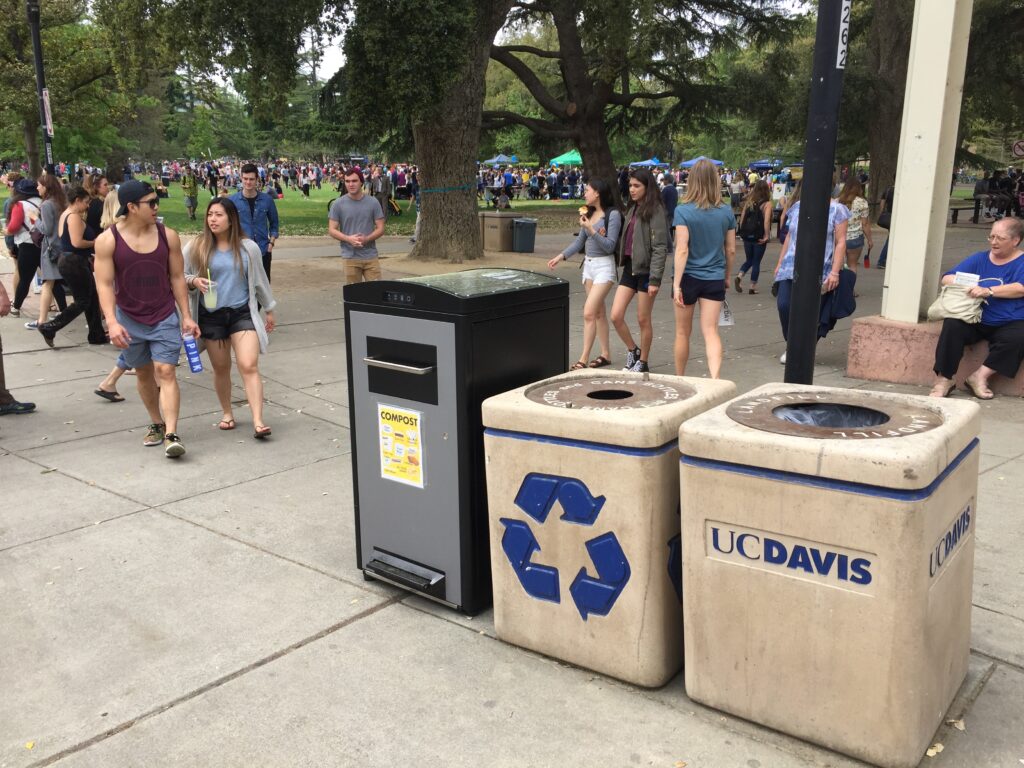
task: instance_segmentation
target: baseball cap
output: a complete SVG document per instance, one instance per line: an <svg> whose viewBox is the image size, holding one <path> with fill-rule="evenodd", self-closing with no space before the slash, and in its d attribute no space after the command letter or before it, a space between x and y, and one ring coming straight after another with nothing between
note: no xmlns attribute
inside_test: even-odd
<svg viewBox="0 0 1024 768"><path fill-rule="evenodd" d="M136 203L144 197L150 194L154 191L150 184L133 179L122 183L117 190L119 206L116 217L127 216L127 205L130 203Z"/></svg>

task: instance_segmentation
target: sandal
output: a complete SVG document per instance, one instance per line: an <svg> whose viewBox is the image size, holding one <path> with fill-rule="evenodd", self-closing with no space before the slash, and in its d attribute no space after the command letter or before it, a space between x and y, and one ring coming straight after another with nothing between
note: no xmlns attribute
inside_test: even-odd
<svg viewBox="0 0 1024 768"><path fill-rule="evenodd" d="M599 355L598 357L588 363L588 368L598 368L607 366L611 364L611 361L603 355Z"/></svg>
<svg viewBox="0 0 1024 768"><path fill-rule="evenodd" d="M944 398L949 396L955 388L955 382L952 380L946 380L935 384L929 394L930 397L940 398Z"/></svg>
<svg viewBox="0 0 1024 768"><path fill-rule="evenodd" d="M265 426L256 426L254 432L254 439L260 440L270 436L272 433L270 427L263 425Z"/></svg>
<svg viewBox="0 0 1024 768"><path fill-rule="evenodd" d="M571 366L569 370L574 371L583 369L587 367L587 363L581 361L577 361Z"/></svg>
<svg viewBox="0 0 1024 768"><path fill-rule="evenodd" d="M232 417L227 419L223 419L218 423L218 428L223 431L227 431L235 429L235 421Z"/></svg>
<svg viewBox="0 0 1024 768"><path fill-rule="evenodd" d="M115 391L111 392L98 388L94 392L96 395L110 402L123 402L125 398Z"/></svg>
<svg viewBox="0 0 1024 768"><path fill-rule="evenodd" d="M748 294L752 295L756 295L760 292L755 288L753 287L748 290Z"/></svg>
<svg viewBox="0 0 1024 768"><path fill-rule="evenodd" d="M985 385L971 379L971 378L964 379L964 385L972 394L976 398L980 400L992 400L994 397L994 392Z"/></svg>
<svg viewBox="0 0 1024 768"><path fill-rule="evenodd" d="M735 275L733 281L736 292L742 293L742 275Z"/></svg>

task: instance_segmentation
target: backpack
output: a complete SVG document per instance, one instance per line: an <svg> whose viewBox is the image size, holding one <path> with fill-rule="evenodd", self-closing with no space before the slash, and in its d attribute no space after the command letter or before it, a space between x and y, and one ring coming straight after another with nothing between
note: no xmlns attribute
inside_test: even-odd
<svg viewBox="0 0 1024 768"><path fill-rule="evenodd" d="M764 230L763 215L760 207L744 207L738 232L741 237L745 239L759 240L764 237Z"/></svg>

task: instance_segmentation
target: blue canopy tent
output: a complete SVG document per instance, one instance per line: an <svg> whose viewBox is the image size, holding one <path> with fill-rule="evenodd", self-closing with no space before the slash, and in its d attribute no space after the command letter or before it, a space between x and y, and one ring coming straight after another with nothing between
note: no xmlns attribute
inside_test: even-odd
<svg viewBox="0 0 1024 768"><path fill-rule="evenodd" d="M723 161L710 158L703 155L680 163L680 167L689 168L694 166L701 160L709 160L713 165L720 166L724 165Z"/></svg>
<svg viewBox="0 0 1024 768"><path fill-rule="evenodd" d="M630 163L630 167L666 167L669 165L661 161L656 157L649 158L651 159Z"/></svg>
<svg viewBox="0 0 1024 768"><path fill-rule="evenodd" d="M765 171L774 170L781 167L785 164L784 161L778 158L766 158L748 163L748 168L757 171Z"/></svg>
<svg viewBox="0 0 1024 768"><path fill-rule="evenodd" d="M489 165L515 163L518 162L517 156L513 155L511 156L507 156L503 154L499 154L493 158L483 161L483 164Z"/></svg>

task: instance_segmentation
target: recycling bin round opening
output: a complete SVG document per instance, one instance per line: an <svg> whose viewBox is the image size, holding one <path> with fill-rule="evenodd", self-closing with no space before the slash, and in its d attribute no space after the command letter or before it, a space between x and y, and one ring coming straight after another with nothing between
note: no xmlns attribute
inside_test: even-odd
<svg viewBox="0 0 1024 768"><path fill-rule="evenodd" d="M597 390L587 393L587 397L599 400L621 400L633 397L634 393L630 391L610 389L608 390Z"/></svg>
<svg viewBox="0 0 1024 768"><path fill-rule="evenodd" d="M833 428L861 428L878 426L886 423L891 419L888 415L876 410L856 405L833 403L807 403L794 405L785 405L775 408L772 412L775 417L787 422L803 425Z"/></svg>

